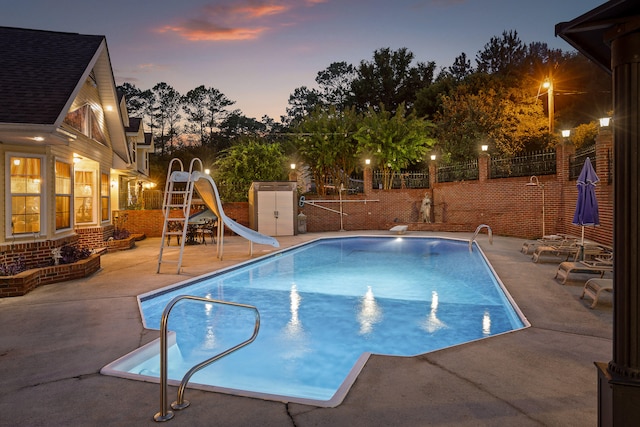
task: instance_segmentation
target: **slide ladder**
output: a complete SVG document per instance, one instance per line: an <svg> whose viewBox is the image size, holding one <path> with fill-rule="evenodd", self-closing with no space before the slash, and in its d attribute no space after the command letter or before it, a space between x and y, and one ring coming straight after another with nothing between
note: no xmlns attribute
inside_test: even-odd
<svg viewBox="0 0 640 427"><path fill-rule="evenodd" d="M160 250L158 260L157 274L159 272L163 263L177 264L177 269L176 273L179 274L182 264L185 243L187 239L188 219L189 219L194 186L192 178L192 173L195 161L200 162L200 167L202 167L201 161L196 158L191 161L190 168L188 172L184 170L182 161L177 158L173 158L170 163L168 169L162 209L164 220ZM172 235L178 242L178 246L174 247L169 246ZM177 251L178 253L177 260L173 256L166 260L164 256Z"/></svg>

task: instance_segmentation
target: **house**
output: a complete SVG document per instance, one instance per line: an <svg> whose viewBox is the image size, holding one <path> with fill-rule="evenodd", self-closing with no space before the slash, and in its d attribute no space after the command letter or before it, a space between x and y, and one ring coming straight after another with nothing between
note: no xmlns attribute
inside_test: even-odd
<svg viewBox="0 0 640 427"><path fill-rule="evenodd" d="M128 117L124 98L117 92L105 36L100 36L5 27L0 27L0 118L1 190L5 204L0 219L0 264L15 259L18 254L24 258L28 268L45 263L52 249L71 243L93 249L105 246L104 241L114 234L112 212L132 204L142 188L150 183L148 153L153 150L153 140L145 133L141 120Z"/></svg>

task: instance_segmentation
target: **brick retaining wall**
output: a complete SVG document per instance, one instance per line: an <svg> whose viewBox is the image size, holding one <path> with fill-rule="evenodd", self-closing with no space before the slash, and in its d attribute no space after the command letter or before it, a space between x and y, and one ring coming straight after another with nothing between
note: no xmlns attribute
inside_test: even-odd
<svg viewBox="0 0 640 427"><path fill-rule="evenodd" d="M365 170L365 194L353 195L344 195L343 212L347 214L341 222L344 230L387 230L394 225L407 224L410 230L473 232L479 224L488 224L495 234L530 239L542 236L542 188L534 186L527 186L530 177L489 179L490 157L484 155L479 158L479 179L471 181L440 183L435 182L436 172L435 163L430 166L431 185L429 189L400 189L386 190L372 189L371 169ZM576 180L568 180L569 158L575 151L572 144L568 143L557 146L557 175L538 176L540 184L544 185L545 234L563 233L579 236L582 228L571 224L577 197ZM612 154L612 133L608 130L600 133L596 141L596 167L600 182L596 187L596 194L599 202L601 223L599 227L585 227L585 238L611 246L613 242L613 183L609 182L609 159ZM127 211L128 217L123 227L133 233L143 233L151 237L161 237L163 221L161 210L141 211ZM307 232L337 231L342 228L339 214L307 204L298 210L306 215ZM224 208L227 215L248 227L249 203L225 203ZM420 206L426 192L433 202L433 223L421 223L419 216ZM340 211L339 195L317 197L306 196L307 201L322 199L337 201L332 203L317 203L331 209Z"/></svg>

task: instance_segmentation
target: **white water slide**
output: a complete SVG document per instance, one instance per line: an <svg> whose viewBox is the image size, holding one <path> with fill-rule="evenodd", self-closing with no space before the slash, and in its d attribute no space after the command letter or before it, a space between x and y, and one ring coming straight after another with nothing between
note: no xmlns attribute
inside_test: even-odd
<svg viewBox="0 0 640 427"><path fill-rule="evenodd" d="M218 225L217 229L218 235L217 243L218 256L221 260L223 255L224 229L225 226L242 237L250 241L250 254L253 255L253 243L268 245L278 248L280 243L275 238L265 235L236 222L232 219L225 215L219 195L217 187L213 179L208 175L197 171L193 171L191 177L194 186L203 202L218 218Z"/></svg>

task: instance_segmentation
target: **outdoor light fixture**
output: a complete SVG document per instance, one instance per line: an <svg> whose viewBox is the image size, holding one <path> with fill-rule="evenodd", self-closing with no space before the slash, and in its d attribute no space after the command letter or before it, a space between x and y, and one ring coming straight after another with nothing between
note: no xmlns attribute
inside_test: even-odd
<svg viewBox="0 0 640 427"><path fill-rule="evenodd" d="M608 117L604 117L599 119L600 125L602 127L608 127L610 124L610 118Z"/></svg>
<svg viewBox="0 0 640 427"><path fill-rule="evenodd" d="M366 165L370 165L371 161L371 160L367 158L366 160L365 158L365 163Z"/></svg>
<svg viewBox="0 0 640 427"><path fill-rule="evenodd" d="M435 161L436 159L436 155L434 154L433 153L430 157L432 161Z"/></svg>
<svg viewBox="0 0 640 427"><path fill-rule="evenodd" d="M570 135L571 131L569 130L562 130L562 137L564 138L568 138Z"/></svg>
<svg viewBox="0 0 640 427"><path fill-rule="evenodd" d="M481 145L481 149L483 152L487 152L488 150L488 145L484 144L485 145Z"/></svg>
<svg viewBox="0 0 640 427"><path fill-rule="evenodd" d="M294 170L296 169L296 165L295 163L291 163L290 166L291 169Z"/></svg>
<svg viewBox="0 0 640 427"><path fill-rule="evenodd" d="M538 177L536 176L531 176L529 182L524 185L529 186L534 186L540 188L542 191L542 236L544 239L545 233L545 203L544 184L540 183Z"/></svg>
<svg viewBox="0 0 640 427"><path fill-rule="evenodd" d="M210 175L210 168L209 170L208 168L204 170L204 172L206 175Z"/></svg>
<svg viewBox="0 0 640 427"><path fill-rule="evenodd" d="M553 134L554 128L554 92L553 81L551 77L547 77L542 84L541 87L547 90L548 104L549 126L549 134Z"/></svg>

